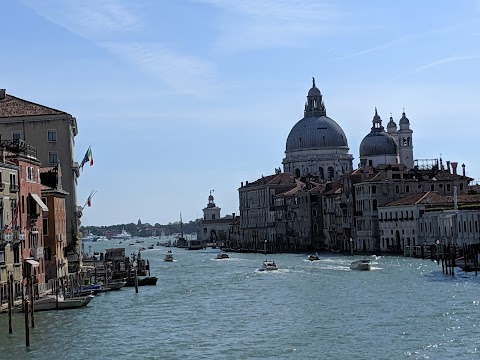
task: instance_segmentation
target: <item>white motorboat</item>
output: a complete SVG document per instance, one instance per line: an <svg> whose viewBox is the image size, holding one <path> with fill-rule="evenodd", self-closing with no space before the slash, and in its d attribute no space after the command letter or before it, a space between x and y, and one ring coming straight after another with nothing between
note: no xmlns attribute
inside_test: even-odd
<svg viewBox="0 0 480 360"><path fill-rule="evenodd" d="M90 232L87 235L83 236L82 237L82 242L96 242L99 238L99 236L95 235Z"/></svg>
<svg viewBox="0 0 480 360"><path fill-rule="evenodd" d="M320 260L320 259L318 255L318 253L314 253L316 254L309 254L307 258L308 260L313 261Z"/></svg>
<svg viewBox="0 0 480 360"><path fill-rule="evenodd" d="M164 261L168 262L172 262L174 260L172 251L170 250L168 250L164 258Z"/></svg>
<svg viewBox="0 0 480 360"><path fill-rule="evenodd" d="M132 235L128 233L125 229L123 229L120 234L113 235L112 238L117 239L121 239L126 240L124 239L129 239L133 236Z"/></svg>
<svg viewBox="0 0 480 360"><path fill-rule="evenodd" d="M218 253L216 257L216 259L228 259L229 257L230 256L226 253L222 251Z"/></svg>
<svg viewBox="0 0 480 360"><path fill-rule="evenodd" d="M274 270L278 270L278 266L276 265L275 261L265 260L262 264L262 269L260 270L269 271Z"/></svg>
<svg viewBox="0 0 480 360"><path fill-rule="evenodd" d="M69 309L81 307L85 306L95 297L92 295L82 296L70 298L65 298L62 296L58 296L58 309L57 306L57 300L55 295L48 295L48 296L38 299L34 301L34 311L41 311L61 309Z"/></svg>
<svg viewBox="0 0 480 360"><path fill-rule="evenodd" d="M350 264L350 269L353 270L370 270L372 265L372 264L371 260L363 259L364 260L359 260L355 261Z"/></svg>

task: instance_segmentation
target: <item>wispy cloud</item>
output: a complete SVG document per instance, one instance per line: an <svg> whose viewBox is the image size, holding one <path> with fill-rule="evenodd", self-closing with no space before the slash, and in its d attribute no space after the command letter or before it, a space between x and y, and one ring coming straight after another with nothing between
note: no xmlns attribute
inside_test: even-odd
<svg viewBox="0 0 480 360"><path fill-rule="evenodd" d="M126 4L120 1L110 0L101 1L93 0L44 0L40 1L32 0L23 0L24 4L49 21L58 25L77 35L88 38L102 38L113 33L122 32L128 32L141 27L141 21Z"/></svg>
<svg viewBox="0 0 480 360"><path fill-rule="evenodd" d="M215 46L217 50L228 52L242 50L266 48L297 47L311 45L311 41L319 35L325 34L338 27L338 20L341 16L340 12L330 4L320 1L313 2L304 0L266 0L262 1L252 0L237 1L223 0L197 0L197 2L205 3L224 10L226 14L219 25L221 30L221 35Z"/></svg>
<svg viewBox="0 0 480 360"><path fill-rule="evenodd" d="M441 59L415 68L413 72L418 73L437 66L454 62L473 60L480 59L480 55L474 55L472 56L454 56Z"/></svg>
<svg viewBox="0 0 480 360"><path fill-rule="evenodd" d="M140 68L141 70L162 81L176 91L200 97L207 97L214 86L216 77L216 69L214 64L200 58L176 53L160 44L136 42L132 43L119 43L105 42L100 45L129 62Z"/></svg>
<svg viewBox="0 0 480 360"><path fill-rule="evenodd" d="M133 65L145 73L156 78L168 87L176 92L193 95L199 97L208 96L215 83L216 75L216 66L207 60L186 54L181 54L157 42L144 42L145 34L141 31L147 19L135 13L134 3L118 0L79 0L23 0L25 4L47 20L62 27L75 34L91 41L96 45L108 51L115 56ZM126 33L139 40L126 42L118 36Z"/></svg>

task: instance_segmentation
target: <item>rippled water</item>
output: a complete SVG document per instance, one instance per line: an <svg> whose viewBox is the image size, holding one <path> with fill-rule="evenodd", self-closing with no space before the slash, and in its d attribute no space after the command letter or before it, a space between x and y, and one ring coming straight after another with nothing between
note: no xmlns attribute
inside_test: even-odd
<svg viewBox="0 0 480 360"><path fill-rule="evenodd" d="M98 295L86 308L71 310L36 313L36 328L31 331L31 346L27 351L24 346L23 317L18 313L14 320L14 334L9 336L7 316L0 316L0 359L176 359L475 359L479 356L480 342L479 323L480 277L458 271L455 277L443 275L439 266L432 261L398 257L369 257L375 262L371 272L351 271L348 264L355 258L334 254L320 254L322 260L317 262L306 261L306 254L277 254L266 256L276 261L281 270L265 272L257 271L266 255L230 253L231 259L214 260L217 250L190 251L173 248L175 262L162 262L166 249L160 248L141 253L151 262L152 274L160 277L157 286L139 287L139 295L132 287ZM103 246L117 247L115 242L92 244L92 252ZM128 254L139 246L127 246ZM158 240L146 240L145 246Z"/></svg>

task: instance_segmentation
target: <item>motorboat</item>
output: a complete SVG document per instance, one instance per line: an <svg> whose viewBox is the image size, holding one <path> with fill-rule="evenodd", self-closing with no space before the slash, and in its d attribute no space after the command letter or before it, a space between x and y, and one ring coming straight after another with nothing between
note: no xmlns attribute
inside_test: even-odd
<svg viewBox="0 0 480 360"><path fill-rule="evenodd" d="M152 244L148 246L149 251L150 250L155 249L155 245Z"/></svg>
<svg viewBox="0 0 480 360"><path fill-rule="evenodd" d="M168 250L164 258L164 261L168 262L172 262L174 260L172 251L170 250Z"/></svg>
<svg viewBox="0 0 480 360"><path fill-rule="evenodd" d="M127 282L125 280L121 279L116 279L118 280L110 280L108 283L108 287L112 290L118 290L125 286Z"/></svg>
<svg viewBox="0 0 480 360"><path fill-rule="evenodd" d="M319 255L318 257L318 253L314 253L316 254L309 254L307 258L307 259L311 261L315 261L320 260Z"/></svg>
<svg viewBox="0 0 480 360"><path fill-rule="evenodd" d="M86 236L82 236L82 242L96 242L100 237L96 235L95 235L90 232Z"/></svg>
<svg viewBox="0 0 480 360"><path fill-rule="evenodd" d="M260 270L269 271L274 270L278 270L278 265L274 262L276 261L266 260L262 263L262 269Z"/></svg>
<svg viewBox="0 0 480 360"><path fill-rule="evenodd" d="M113 235L112 238L117 239L129 239L133 236L132 235L128 233L125 229L123 229L120 234Z"/></svg>
<svg viewBox="0 0 480 360"><path fill-rule="evenodd" d="M222 251L218 253L216 257L216 259L228 259L229 257L230 256L226 253Z"/></svg>
<svg viewBox="0 0 480 360"><path fill-rule="evenodd" d="M69 298L65 298L62 296L58 296L58 308L57 305L57 297L54 295L48 295L48 296L38 299L34 301L34 311L39 311L69 309L81 307L85 306L95 297L92 295L82 296Z"/></svg>
<svg viewBox="0 0 480 360"><path fill-rule="evenodd" d="M359 260L355 261L350 264L350 269L353 270L370 270L372 265L372 264L371 260L363 259L364 260Z"/></svg>

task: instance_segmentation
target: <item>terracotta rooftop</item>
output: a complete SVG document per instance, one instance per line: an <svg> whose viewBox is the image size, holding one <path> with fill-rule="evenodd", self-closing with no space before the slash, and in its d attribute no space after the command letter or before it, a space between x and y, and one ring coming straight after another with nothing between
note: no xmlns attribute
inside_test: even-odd
<svg viewBox="0 0 480 360"><path fill-rule="evenodd" d="M5 98L0 100L0 118L31 116L54 115L63 114L67 114L65 112L51 108L22 99L6 94Z"/></svg>
<svg viewBox="0 0 480 360"><path fill-rule="evenodd" d="M432 205L453 205L454 201L454 197L442 195L437 192L433 191L429 191L410 195L394 201L389 203L383 206L390 206L413 205L417 204ZM473 204L477 203L480 204L480 195L459 195L457 198L458 204Z"/></svg>

